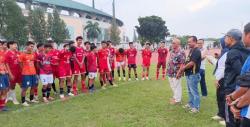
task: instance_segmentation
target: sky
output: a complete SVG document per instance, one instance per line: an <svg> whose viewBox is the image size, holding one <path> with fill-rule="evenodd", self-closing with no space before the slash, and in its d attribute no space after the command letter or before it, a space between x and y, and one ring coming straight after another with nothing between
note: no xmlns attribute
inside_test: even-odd
<svg viewBox="0 0 250 127"><path fill-rule="evenodd" d="M141 17L154 15L162 17L166 21L166 25L168 28L171 34L180 35L195 35L201 38L210 38L208 37L217 38L222 37L224 33L233 28L239 29L243 29L246 23L250 22L250 0L116 0L116 17L123 21L125 25L124 26L126 30L126 35L132 39L133 35L133 31L138 23L138 18ZM112 0L95 0L95 4L96 8L105 12L112 14ZM74 0L91 6L92 6L92 0Z"/></svg>

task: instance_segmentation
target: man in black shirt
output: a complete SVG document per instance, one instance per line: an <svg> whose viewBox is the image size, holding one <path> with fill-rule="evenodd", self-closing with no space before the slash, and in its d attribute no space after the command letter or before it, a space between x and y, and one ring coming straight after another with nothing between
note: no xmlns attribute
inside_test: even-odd
<svg viewBox="0 0 250 127"><path fill-rule="evenodd" d="M187 57L185 65L180 69L177 75L177 78L181 77L184 71L185 72L187 83L189 99L188 105L187 103L183 108L190 109L191 114L192 113L198 113L200 108L200 97L198 89L198 84L200 80L200 76L199 72L201 63L201 52L197 46L197 38L196 36L192 36L188 39L188 43L190 50L190 51Z"/></svg>

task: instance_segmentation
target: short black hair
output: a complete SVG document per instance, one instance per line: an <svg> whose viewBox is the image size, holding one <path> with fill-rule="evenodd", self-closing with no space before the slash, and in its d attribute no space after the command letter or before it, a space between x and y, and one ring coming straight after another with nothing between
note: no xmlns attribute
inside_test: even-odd
<svg viewBox="0 0 250 127"><path fill-rule="evenodd" d="M68 41L68 44L71 45L75 43L74 41Z"/></svg>
<svg viewBox="0 0 250 127"><path fill-rule="evenodd" d="M79 39L83 40L83 37L82 36L78 36L77 38L76 36L76 41L81 40Z"/></svg>
<svg viewBox="0 0 250 127"><path fill-rule="evenodd" d="M48 43L51 43L49 44L56 43L52 40L48 40Z"/></svg>
<svg viewBox="0 0 250 127"><path fill-rule="evenodd" d="M42 43L38 43L37 45L37 49L45 45Z"/></svg>
<svg viewBox="0 0 250 127"><path fill-rule="evenodd" d="M88 45L92 44L88 41L84 42L84 44L85 45L90 44Z"/></svg>
<svg viewBox="0 0 250 127"><path fill-rule="evenodd" d="M45 45L44 43L44 48L53 48L51 44L52 43L46 43Z"/></svg>
<svg viewBox="0 0 250 127"><path fill-rule="evenodd" d="M97 48L95 44L93 43L92 42L90 49L92 51Z"/></svg>
<svg viewBox="0 0 250 127"><path fill-rule="evenodd" d="M10 41L7 43L7 47L10 48L10 45L16 44L18 43L14 41Z"/></svg>
<svg viewBox="0 0 250 127"><path fill-rule="evenodd" d="M101 44L105 43L106 45L107 43L107 41L103 41L105 40L101 41Z"/></svg>
<svg viewBox="0 0 250 127"><path fill-rule="evenodd" d="M26 42L26 46L35 45L35 43L31 41L27 41L29 42Z"/></svg>
<svg viewBox="0 0 250 127"><path fill-rule="evenodd" d="M151 46L151 44L152 43L148 42L145 44Z"/></svg>
<svg viewBox="0 0 250 127"><path fill-rule="evenodd" d="M133 42L129 42L129 45L133 44Z"/></svg>
<svg viewBox="0 0 250 127"><path fill-rule="evenodd" d="M108 40L107 43L112 43L112 41L110 40Z"/></svg>
<svg viewBox="0 0 250 127"><path fill-rule="evenodd" d="M124 49L123 48L119 48L119 53L124 53Z"/></svg>
<svg viewBox="0 0 250 127"><path fill-rule="evenodd" d="M198 40L196 36L191 36L188 38L193 38L191 39L195 42L199 41Z"/></svg>
<svg viewBox="0 0 250 127"><path fill-rule="evenodd" d="M244 33L246 34L250 33L250 22L244 26Z"/></svg>
<svg viewBox="0 0 250 127"><path fill-rule="evenodd" d="M167 43L165 41L161 41L160 43L165 43L163 44Z"/></svg>
<svg viewBox="0 0 250 127"><path fill-rule="evenodd" d="M64 49L66 46L69 46L69 43L64 43L63 46Z"/></svg>

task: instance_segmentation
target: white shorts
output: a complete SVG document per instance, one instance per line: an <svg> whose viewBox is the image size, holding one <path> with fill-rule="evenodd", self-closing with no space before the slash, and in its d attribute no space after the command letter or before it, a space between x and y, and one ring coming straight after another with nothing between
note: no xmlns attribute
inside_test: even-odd
<svg viewBox="0 0 250 127"><path fill-rule="evenodd" d="M123 61L122 62L118 62L116 63L118 68L119 67L125 66L125 62Z"/></svg>
<svg viewBox="0 0 250 127"><path fill-rule="evenodd" d="M40 74L40 79L42 83L42 85L45 85L52 84L54 79L53 78L53 74L42 74L41 76Z"/></svg>
<svg viewBox="0 0 250 127"><path fill-rule="evenodd" d="M89 72L88 76L90 80L91 79L97 78L97 72Z"/></svg>

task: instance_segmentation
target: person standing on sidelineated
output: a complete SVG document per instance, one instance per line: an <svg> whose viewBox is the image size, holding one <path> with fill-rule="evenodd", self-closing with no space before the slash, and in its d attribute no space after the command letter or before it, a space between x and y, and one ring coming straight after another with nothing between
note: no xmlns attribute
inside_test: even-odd
<svg viewBox="0 0 250 127"><path fill-rule="evenodd" d="M170 58L168 63L167 74L168 78L169 76L169 80L170 86L173 92L173 96L170 100L170 104L174 105L179 103L181 102L182 94L181 78L176 78L177 74L177 73L181 67L185 64L185 53L182 49L181 51L180 43L181 43L179 39L175 38L177 39L173 39L172 43L172 47L173 49L170 53Z"/></svg>
<svg viewBox="0 0 250 127"><path fill-rule="evenodd" d="M182 107L190 110L190 113L198 113L200 108L200 97L198 88L198 84L200 80L200 76L199 72L201 63L201 52L199 48L197 46L197 38L196 36L192 36L188 38L188 43L190 50L190 51L186 59L186 61L185 65L181 68L177 74L177 78L180 78L182 75L184 71L185 73L185 74L187 82L188 91L189 99L188 104Z"/></svg>

